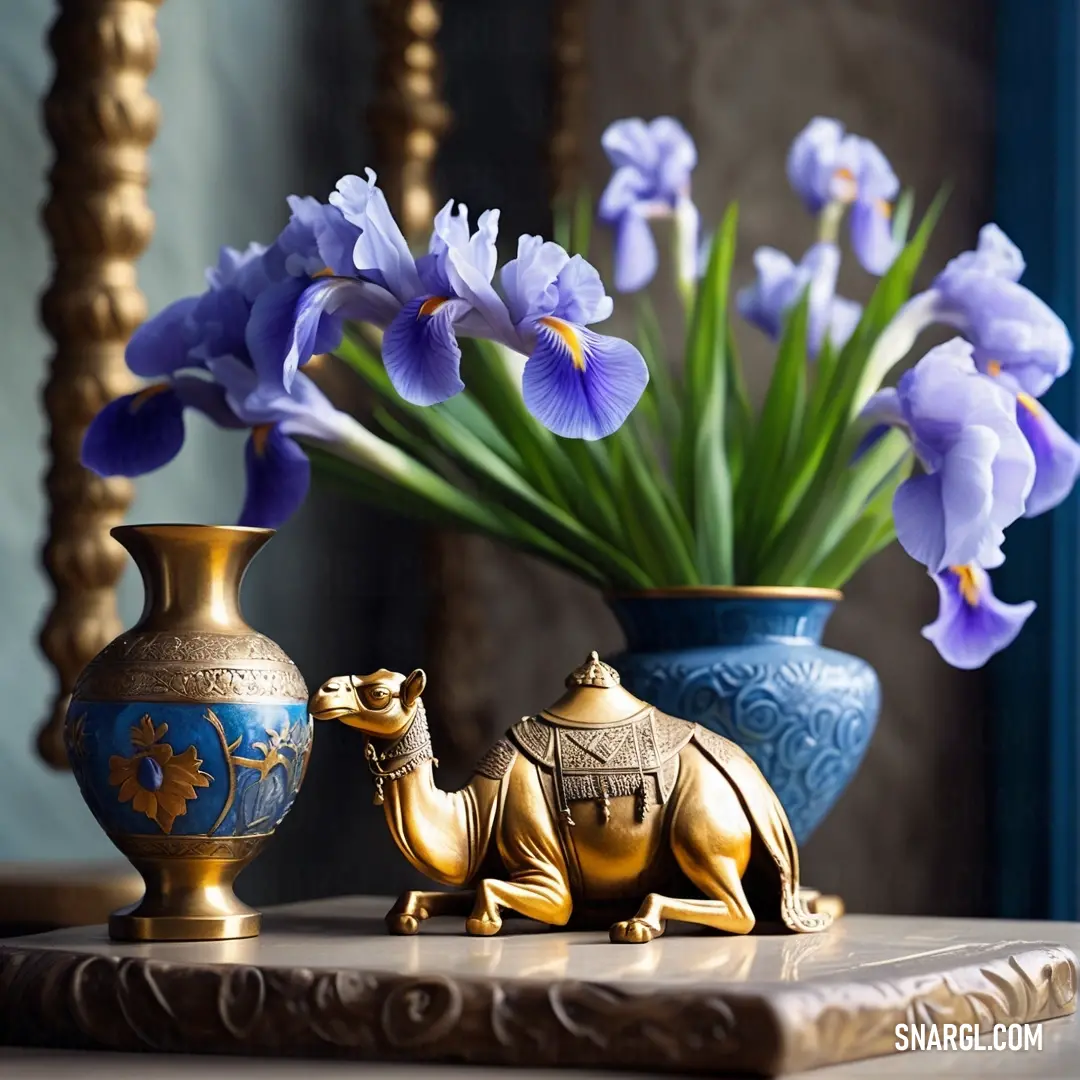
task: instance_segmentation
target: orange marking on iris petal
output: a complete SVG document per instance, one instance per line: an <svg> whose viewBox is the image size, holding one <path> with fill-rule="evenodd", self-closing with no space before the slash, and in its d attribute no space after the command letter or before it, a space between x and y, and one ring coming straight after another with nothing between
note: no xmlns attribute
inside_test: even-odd
<svg viewBox="0 0 1080 1080"><path fill-rule="evenodd" d="M324 267L323 269L318 271L312 275L313 278L330 277L335 277L333 270L328 267Z"/></svg>
<svg viewBox="0 0 1080 1080"><path fill-rule="evenodd" d="M449 298L433 296L425 300L421 305L417 313L417 320L424 316L430 316L436 313L441 307L447 303Z"/></svg>
<svg viewBox="0 0 1080 1080"><path fill-rule="evenodd" d="M1041 411L1041 407L1037 400L1028 393L1022 391L1017 393L1017 400L1021 407L1022 407L1033 416L1039 417Z"/></svg>
<svg viewBox="0 0 1080 1080"><path fill-rule="evenodd" d="M878 199L876 202L877 210L887 219L891 219L893 208L891 204L886 199Z"/></svg>
<svg viewBox="0 0 1080 1080"><path fill-rule="evenodd" d="M997 377L1000 376L1003 369L1001 363L995 360L991 360L986 364L987 374L993 377Z"/></svg>
<svg viewBox="0 0 1080 1080"><path fill-rule="evenodd" d="M137 412L147 401L161 393L171 389L171 385L166 382L151 385L134 395L129 405L129 411L133 414Z"/></svg>
<svg viewBox="0 0 1080 1080"><path fill-rule="evenodd" d="M554 332L562 342L570 354L573 365L576 370L585 371L586 363L580 340L572 327L564 321L552 316L543 316L537 321Z"/></svg>
<svg viewBox="0 0 1080 1080"><path fill-rule="evenodd" d="M975 576L974 568L970 564L964 565L950 566L949 570L956 575L961 595L965 602L972 607L977 606L979 601L979 588Z"/></svg>
<svg viewBox="0 0 1080 1080"><path fill-rule="evenodd" d="M264 424L253 427L251 434L251 438L253 447L257 456L262 457L265 455L267 444L272 426L271 424Z"/></svg>
<svg viewBox="0 0 1080 1080"><path fill-rule="evenodd" d="M834 180L839 181L841 186L839 196L841 201L846 202L851 202L856 199L858 192L858 186L856 178L852 170L846 167L843 167L836 170L833 175Z"/></svg>

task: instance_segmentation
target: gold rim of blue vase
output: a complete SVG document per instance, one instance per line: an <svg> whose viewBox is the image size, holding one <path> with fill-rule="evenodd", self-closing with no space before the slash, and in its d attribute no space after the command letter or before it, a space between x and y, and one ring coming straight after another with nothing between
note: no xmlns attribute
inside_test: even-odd
<svg viewBox="0 0 1080 1080"><path fill-rule="evenodd" d="M606 593L607 600L646 599L670 599L681 598L749 600L814 600L838 603L845 597L841 590L807 586L670 586L632 590L619 590Z"/></svg>

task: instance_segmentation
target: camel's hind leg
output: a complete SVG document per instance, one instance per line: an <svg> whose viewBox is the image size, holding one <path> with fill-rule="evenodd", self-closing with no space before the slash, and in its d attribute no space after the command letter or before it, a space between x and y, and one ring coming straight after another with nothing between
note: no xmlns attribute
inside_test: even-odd
<svg viewBox="0 0 1080 1080"><path fill-rule="evenodd" d="M740 882L750 857L752 829L739 798L727 780L692 744L681 753L679 779L669 822L669 842L678 865L688 879L706 895L707 900L692 900L649 894L633 918L613 925L610 935L612 941L630 943L646 942L663 934L668 920L700 924L731 933L748 933L756 923Z"/></svg>
<svg viewBox="0 0 1080 1080"><path fill-rule="evenodd" d="M391 934L408 935L418 933L420 922L432 917L445 916L466 916L472 909L475 899L475 890L445 892L437 891L410 891L404 893L386 916L387 928Z"/></svg>

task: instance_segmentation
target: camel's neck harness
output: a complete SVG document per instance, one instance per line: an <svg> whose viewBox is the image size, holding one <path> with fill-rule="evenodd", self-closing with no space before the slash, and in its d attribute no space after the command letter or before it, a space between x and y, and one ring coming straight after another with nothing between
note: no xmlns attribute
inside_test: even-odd
<svg viewBox="0 0 1080 1080"><path fill-rule="evenodd" d="M433 753L431 739L423 703L418 699L412 721L407 728L381 751L377 749L374 740L369 736L365 744L365 756L374 779L375 791L374 804L381 805L384 800L384 786L387 781L396 781L412 772L426 761L438 762Z"/></svg>

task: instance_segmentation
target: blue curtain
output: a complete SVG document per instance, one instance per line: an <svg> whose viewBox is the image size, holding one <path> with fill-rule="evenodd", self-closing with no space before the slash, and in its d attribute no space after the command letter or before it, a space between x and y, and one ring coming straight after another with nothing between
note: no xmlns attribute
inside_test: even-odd
<svg viewBox="0 0 1080 1080"><path fill-rule="evenodd" d="M994 711L992 731L995 907L999 916L1068 919L1080 918L1080 830L1078 708L1080 704L1080 526L1076 493L1056 511L1037 520L1019 522L1010 531L1004 568L995 573L995 588L1007 600L1035 599L1039 606L1018 641L999 658L992 670ZM1080 74L1078 67L1079 0L998 0L995 219L1023 250L1028 266L1023 281L1060 314L1076 339L1079 239L1077 214ZM1043 400L1064 428L1076 435L1080 421L1080 378L1075 373L1060 381Z"/></svg>

